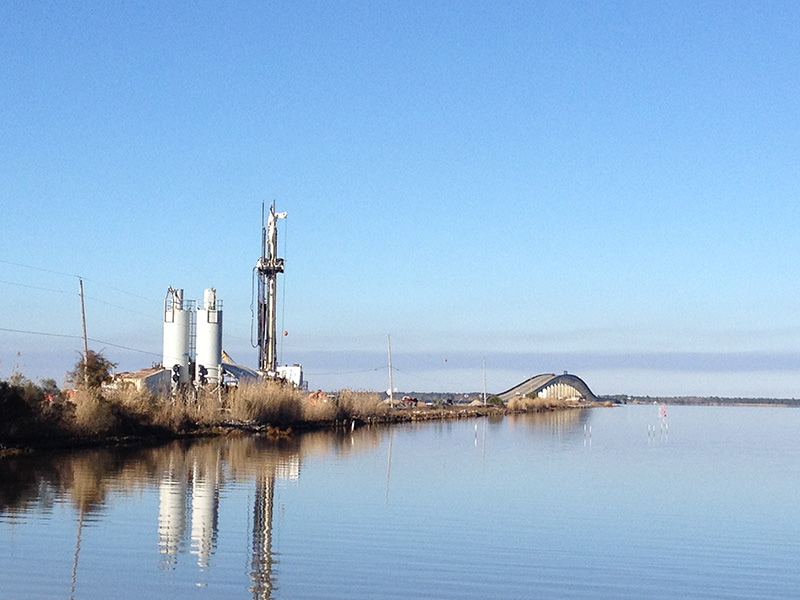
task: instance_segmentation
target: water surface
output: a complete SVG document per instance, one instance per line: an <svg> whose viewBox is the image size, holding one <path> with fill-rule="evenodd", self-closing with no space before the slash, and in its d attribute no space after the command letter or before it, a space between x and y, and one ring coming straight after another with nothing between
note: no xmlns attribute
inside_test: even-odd
<svg viewBox="0 0 800 600"><path fill-rule="evenodd" d="M624 406L615 408L400 426L363 428L351 433L317 433L280 441L234 436L141 449L87 451L0 460L0 598L413 598L796 598L800 587L800 571L795 565L800 543L800 522L794 514L800 492L800 410L760 407L669 407L666 419L656 406Z"/></svg>

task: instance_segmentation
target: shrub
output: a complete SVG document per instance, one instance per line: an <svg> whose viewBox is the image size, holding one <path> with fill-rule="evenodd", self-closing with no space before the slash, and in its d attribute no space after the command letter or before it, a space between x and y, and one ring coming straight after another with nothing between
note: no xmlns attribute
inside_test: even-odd
<svg viewBox="0 0 800 600"><path fill-rule="evenodd" d="M67 373L67 379L74 387L87 387L90 389L99 389L103 383L111 382L111 372L116 366L116 364L105 358L102 353L89 350L86 356L82 356L72 371Z"/></svg>
<svg viewBox="0 0 800 600"><path fill-rule="evenodd" d="M64 401L63 395L57 390L51 391L50 387L41 387L18 373L7 381L0 381L0 443L4 441L21 441L46 438L63 432L67 423L71 422L71 405Z"/></svg>
<svg viewBox="0 0 800 600"><path fill-rule="evenodd" d="M34 431L36 412L33 406L26 401L23 387L4 381L0 381L0 414L2 418L0 422L0 440L12 440Z"/></svg>
<svg viewBox="0 0 800 600"><path fill-rule="evenodd" d="M75 412L74 426L78 434L99 435L110 433L117 423L116 417L111 404L95 390L89 389L79 389L74 398Z"/></svg>
<svg viewBox="0 0 800 600"><path fill-rule="evenodd" d="M501 407L501 408L505 406L504 402L498 396L494 395L490 395L487 399L487 403L488 405Z"/></svg>

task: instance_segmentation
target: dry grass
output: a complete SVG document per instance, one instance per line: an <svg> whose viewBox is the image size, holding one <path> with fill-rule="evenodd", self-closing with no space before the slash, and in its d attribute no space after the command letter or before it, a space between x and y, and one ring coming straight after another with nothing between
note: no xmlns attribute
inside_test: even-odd
<svg viewBox="0 0 800 600"><path fill-rule="evenodd" d="M339 411L335 401L322 391L306 393L301 401L301 413L303 420L312 421L334 420L339 416Z"/></svg>
<svg viewBox="0 0 800 600"><path fill-rule="evenodd" d="M134 386L126 386L119 389L107 390L103 392L104 397L113 405L118 413L139 423L162 427L175 431L181 430L186 424L188 420L194 420L190 414L195 411L186 398L173 398L156 395L146 389L139 390Z"/></svg>
<svg viewBox="0 0 800 600"><path fill-rule="evenodd" d="M302 413L302 392L281 385L275 382L258 382L244 384L228 393L225 399L225 404L230 418L280 426L289 425L298 421Z"/></svg>
<svg viewBox="0 0 800 600"><path fill-rule="evenodd" d="M173 401L173 405L171 410L179 413L182 409L186 419L203 426L212 426L218 424L225 418L224 406L224 401L219 392L200 390L195 396L191 395L184 397L176 397Z"/></svg>
<svg viewBox="0 0 800 600"><path fill-rule="evenodd" d="M79 389L74 398L75 409L74 416L74 427L77 433L84 435L101 435L109 432L116 426L117 422L112 405L95 390Z"/></svg>
<svg viewBox="0 0 800 600"><path fill-rule="evenodd" d="M538 397L534 398L526 397L521 398L513 398L509 400L507 405L509 410L527 412L539 412L557 409L566 407L569 404L564 400Z"/></svg>
<svg viewBox="0 0 800 600"><path fill-rule="evenodd" d="M102 392L108 403L119 414L144 424L160 426L179 432L192 424L203 426L215 426L228 419L240 420L285 427L303 420L324 420L336 418L337 409L325 396L322 402L306 399L304 393L274 382L260 381L246 384L223 393L218 390L173 396L156 395L146 390L138 390L132 386ZM99 423L103 422L99 406L95 403L85 403L84 418L81 422L84 432L89 433L88 426L96 417ZM103 399L95 393L96 399L102 405ZM97 434L104 428L98 424ZM89 407L93 408L96 414L89 412Z"/></svg>
<svg viewBox="0 0 800 600"><path fill-rule="evenodd" d="M382 401L380 393L359 390L343 389L338 394L338 404L343 413L350 417L363 416L367 415L371 416L385 414L390 411L389 407L381 404Z"/></svg>
<svg viewBox="0 0 800 600"><path fill-rule="evenodd" d="M147 416L152 415L158 404L155 396L147 390L137 390L135 386L129 385L120 389L105 391L104 396L111 402L117 405L133 415L140 416Z"/></svg>
<svg viewBox="0 0 800 600"><path fill-rule="evenodd" d="M130 385L119 387L83 388L63 394L18 378L14 383L0 381L0 404L6 423L0 420L0 443L45 439L56 443L59 438L158 435L168 432L183 433L195 431L199 428L220 426L231 420L271 426L270 429L283 431L304 423L321 423L387 415L391 409L377 392L343 389L335 397L321 392L308 393L275 382L261 381L248 383L227 391L208 391L189 389L185 395L156 394Z"/></svg>

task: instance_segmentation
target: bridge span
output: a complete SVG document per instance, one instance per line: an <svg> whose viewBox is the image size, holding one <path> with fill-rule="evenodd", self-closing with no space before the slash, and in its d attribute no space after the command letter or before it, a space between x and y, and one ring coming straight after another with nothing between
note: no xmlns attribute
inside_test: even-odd
<svg viewBox="0 0 800 600"><path fill-rule="evenodd" d="M565 372L561 375L551 374L542 374L534 376L511 388L497 395L501 399L506 402L515 397L536 396L544 398L551 398L564 400L587 401L597 401L598 399L583 380L576 376Z"/></svg>

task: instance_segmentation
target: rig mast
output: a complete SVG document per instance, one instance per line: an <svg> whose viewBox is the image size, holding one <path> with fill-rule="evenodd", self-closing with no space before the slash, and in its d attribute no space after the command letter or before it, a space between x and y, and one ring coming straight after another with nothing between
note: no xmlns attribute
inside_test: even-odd
<svg viewBox="0 0 800 600"><path fill-rule="evenodd" d="M264 208L262 203L262 254L256 265L256 270L258 274L258 333L257 344L259 351L258 369L264 375L271 377L276 376L277 362L276 346L277 288L277 273L284 273L284 259L277 256L277 220L287 217L287 212L276 213L274 202L270 206L266 226L264 222Z"/></svg>

